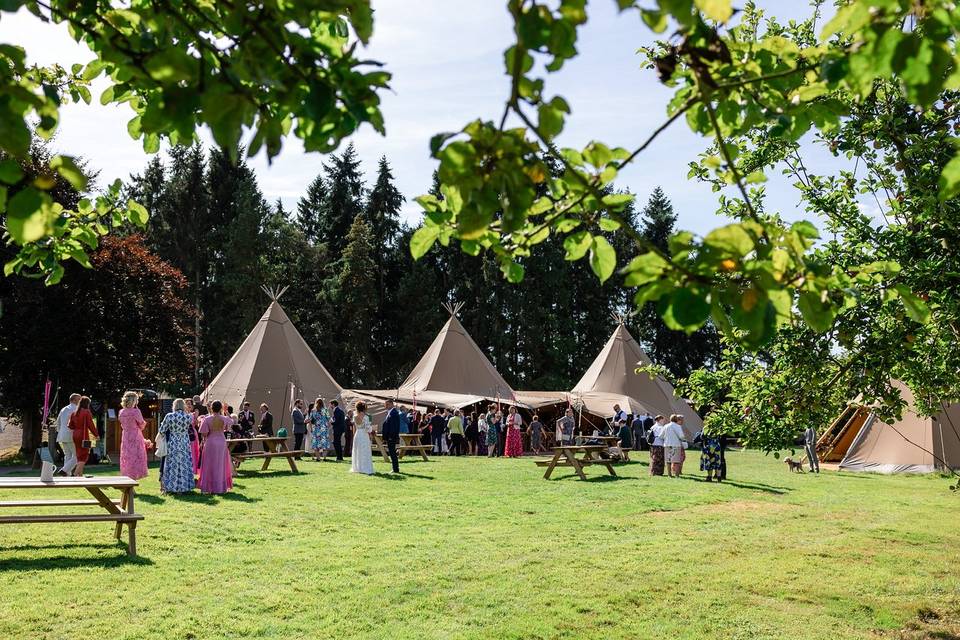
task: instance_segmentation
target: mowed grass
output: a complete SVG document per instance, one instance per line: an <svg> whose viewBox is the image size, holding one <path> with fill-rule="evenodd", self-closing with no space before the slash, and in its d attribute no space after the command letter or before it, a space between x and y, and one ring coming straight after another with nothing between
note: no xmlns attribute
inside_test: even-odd
<svg viewBox="0 0 960 640"><path fill-rule="evenodd" d="M402 463L403 476L348 474L346 464L302 462L303 473L244 471L228 496L160 497L154 468L141 487L137 509L147 517L138 527L139 559L128 559L108 524L0 526L0 638L88 639L333 638L831 638L874 638L908 624L923 610L957 612L960 589L960 501L943 477L894 477L826 472L817 476L788 474L783 463L754 452L729 453L729 483L703 484L692 452L684 479L649 478L645 460L617 466L618 479L607 479L602 468L588 469L589 482L578 481L565 470L546 482L531 460L444 458ZM4 499L25 499L20 493L3 492Z"/></svg>

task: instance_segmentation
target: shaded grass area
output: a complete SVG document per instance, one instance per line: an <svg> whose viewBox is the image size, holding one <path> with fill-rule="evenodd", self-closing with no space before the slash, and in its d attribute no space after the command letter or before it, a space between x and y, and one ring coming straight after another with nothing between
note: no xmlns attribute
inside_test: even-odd
<svg viewBox="0 0 960 640"><path fill-rule="evenodd" d="M957 611L960 592L959 504L944 478L823 473L819 476L788 474L781 463L751 451L729 454L730 481L721 485L699 482L699 472L680 479L649 478L644 460L616 466L619 479L607 478L602 468L589 468L586 483L563 471L547 482L531 460L448 458L402 463L403 475L355 476L344 464L302 462L303 473L242 471L232 493L222 496L159 496L155 469L142 486L137 505L146 518L138 527L139 558L129 559L106 524L0 526L1 638L377 638L752 638L873 638L911 627L921 611ZM27 498L5 492L5 499Z"/></svg>

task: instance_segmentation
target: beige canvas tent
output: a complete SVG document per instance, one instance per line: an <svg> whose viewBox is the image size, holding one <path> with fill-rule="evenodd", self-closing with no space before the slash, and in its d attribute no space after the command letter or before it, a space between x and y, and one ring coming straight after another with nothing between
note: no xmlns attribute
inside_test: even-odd
<svg viewBox="0 0 960 640"><path fill-rule="evenodd" d="M676 413L685 416L684 429L690 439L704 428L701 418L686 402L677 397L671 384L662 378L635 372L638 366L653 363L626 328L622 318L618 317L617 327L599 354L570 393L574 403L582 402L588 412L602 416L613 416L613 404L619 404L624 411L635 414L642 413L667 415Z"/></svg>
<svg viewBox="0 0 960 640"><path fill-rule="evenodd" d="M505 404L518 404L514 392L461 324L456 315L462 305L444 305L450 317L414 368L397 389L377 390L351 390L346 394L351 397L388 398L394 399L406 405L431 406L455 408L464 407L483 401L499 401Z"/></svg>
<svg viewBox="0 0 960 640"><path fill-rule="evenodd" d="M291 395L309 401L319 396L329 400L340 396L341 388L321 363L303 339L282 308L278 300L285 290L274 291L264 288L271 301L262 317L238 349L205 390L204 397L207 401L220 400L238 410L243 401L248 401L255 407L264 402L269 405L279 426L290 412Z"/></svg>
<svg viewBox="0 0 960 640"><path fill-rule="evenodd" d="M883 473L926 473L960 468L960 405L941 403L941 410L932 417L919 416L914 410L914 394L903 382L893 381L908 405L901 420L889 423L882 421L871 408L852 402L819 439L817 449L821 461L840 461L839 468L848 471L865 471Z"/></svg>

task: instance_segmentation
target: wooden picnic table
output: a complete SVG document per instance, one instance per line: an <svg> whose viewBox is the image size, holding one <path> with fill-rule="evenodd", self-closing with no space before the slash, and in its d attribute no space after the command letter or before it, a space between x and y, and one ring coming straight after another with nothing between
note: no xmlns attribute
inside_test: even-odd
<svg viewBox="0 0 960 640"><path fill-rule="evenodd" d="M585 435L581 434L576 436L577 444L581 444L586 441L591 440L597 440L603 443L610 443L606 446L617 446L619 442L619 436L605 435Z"/></svg>
<svg viewBox="0 0 960 640"><path fill-rule="evenodd" d="M430 461L426 452L432 450L432 445L420 443L420 433L399 433L400 442L396 448L398 454L398 458L402 459L409 452L415 452L419 454L424 461ZM378 452L382 455L384 462L390 463L387 444L382 435L378 432L371 432L373 452Z"/></svg>
<svg viewBox="0 0 960 640"><path fill-rule="evenodd" d="M609 475L616 477L611 460L601 458L599 454L609 448L605 445L566 445L553 448L554 454L550 460L535 460L537 466L547 467L544 478L549 479L555 467L572 467L582 481L587 479L582 467L598 464L606 467ZM577 453L582 454L582 457L578 458Z"/></svg>
<svg viewBox="0 0 960 640"><path fill-rule="evenodd" d="M85 489L95 499L36 499L16 501L0 501L0 507L21 508L36 508L97 505L107 513L83 513L65 514L55 513L8 515L0 516L0 524L96 522L115 522L115 538L121 540L122 527L126 523L128 530L128 554L136 557L136 523L144 518L135 512L134 499L137 481L125 476L89 477L55 477L50 481L43 481L35 477L22 477L0 478L0 490L18 490ZM120 489L121 497L120 501L107 498L103 489Z"/></svg>
<svg viewBox="0 0 960 640"><path fill-rule="evenodd" d="M273 436L269 437L235 438L226 439L228 450L232 458L234 475L244 460L251 459L264 459L260 471L266 471L274 458L281 457L286 458L291 470L297 474L298 470L294 459L303 456L307 452L302 450L288 450L286 444L286 438ZM248 447L247 451L242 453L233 452L242 443L246 443ZM251 445L255 443L261 444L265 450L261 451L253 451Z"/></svg>

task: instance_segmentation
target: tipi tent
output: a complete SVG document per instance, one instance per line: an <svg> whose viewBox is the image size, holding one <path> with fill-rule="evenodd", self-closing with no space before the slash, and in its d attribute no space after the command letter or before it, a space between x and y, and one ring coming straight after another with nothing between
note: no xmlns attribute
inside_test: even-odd
<svg viewBox="0 0 960 640"><path fill-rule="evenodd" d="M870 408L855 403L850 405L818 441L818 454L823 461L840 460L839 468L847 471L868 471L882 473L926 473L960 468L960 405L941 403L941 410L932 417L919 416L914 410L914 394L903 382L893 381L908 405L902 419L891 423L882 421Z"/></svg>
<svg viewBox="0 0 960 640"><path fill-rule="evenodd" d="M268 404L276 417L281 420L289 413L292 395L309 401L319 396L329 400L339 397L342 390L305 342L280 305L278 300L285 290L274 291L264 288L271 301L265 312L251 332L203 393L207 401L219 400L238 409L243 401L248 401L255 407L264 402Z"/></svg>
<svg viewBox="0 0 960 640"><path fill-rule="evenodd" d="M677 413L685 416L684 429L690 439L703 428L702 419L687 403L677 397L671 384L660 377L652 378L649 374L635 372L639 365L651 365L652 362L626 328L621 317L617 317L618 325L604 347L571 392L574 402L582 402L586 410L597 415L608 416L613 414L612 407L618 403L625 411L635 414L644 412L652 415Z"/></svg>
<svg viewBox="0 0 960 640"><path fill-rule="evenodd" d="M397 389L352 391L348 395L364 395L368 397L389 398L397 400L402 403L456 408L471 405L485 400L498 401L508 404L517 404L514 392L461 324L456 315L462 305L444 305L450 317L412 371Z"/></svg>

